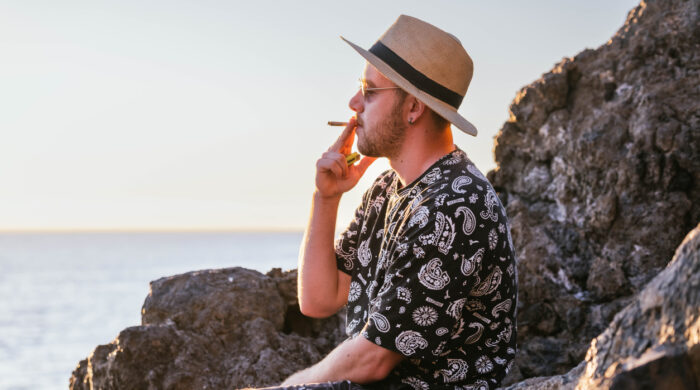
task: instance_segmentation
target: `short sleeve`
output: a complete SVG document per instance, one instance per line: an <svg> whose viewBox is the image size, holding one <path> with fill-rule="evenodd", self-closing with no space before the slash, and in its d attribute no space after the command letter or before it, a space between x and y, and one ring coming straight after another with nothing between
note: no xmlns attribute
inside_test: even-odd
<svg viewBox="0 0 700 390"><path fill-rule="evenodd" d="M478 245L469 245L459 228L455 227L454 215L435 211L434 224L416 225L400 236L394 250L387 254L385 278L377 295L370 303L370 314L362 336L376 344L415 359L433 358L463 345L467 332L463 315L466 304L478 304L479 297L470 297L470 293L484 276L485 272L481 267L484 250Z"/></svg>
<svg viewBox="0 0 700 390"><path fill-rule="evenodd" d="M358 269L358 244L360 237L366 230L365 226L369 219L377 217L380 213L384 198L383 194L387 187L387 183L393 179L393 175L391 170L387 170L375 179L374 183L367 189L363 195L362 202L355 211L353 220L349 224L347 228L340 235L336 241L335 246L335 252L337 267L340 270L350 275Z"/></svg>
<svg viewBox="0 0 700 390"><path fill-rule="evenodd" d="M357 264L357 241L364 218L365 202L366 195L362 202L355 211L353 220L349 224L345 231L340 234L335 244L335 252L337 267L339 270L347 274L351 275Z"/></svg>

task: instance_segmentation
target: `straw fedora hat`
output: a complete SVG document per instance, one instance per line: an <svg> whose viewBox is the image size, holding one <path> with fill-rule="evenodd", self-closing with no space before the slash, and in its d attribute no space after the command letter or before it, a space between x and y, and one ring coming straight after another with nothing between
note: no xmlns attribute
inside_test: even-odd
<svg viewBox="0 0 700 390"><path fill-rule="evenodd" d="M473 62L457 38L450 34L422 20L402 14L368 51L342 37L341 38L351 46L382 74L401 88L421 101L441 116L466 133L474 136L478 134L474 125L460 115L457 111L468 89L473 73Z"/></svg>

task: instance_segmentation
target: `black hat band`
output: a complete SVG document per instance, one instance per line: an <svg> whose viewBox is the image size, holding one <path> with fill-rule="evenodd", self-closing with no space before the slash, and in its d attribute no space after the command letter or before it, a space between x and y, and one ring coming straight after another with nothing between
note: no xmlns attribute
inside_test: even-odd
<svg viewBox="0 0 700 390"><path fill-rule="evenodd" d="M368 50L388 65L417 88L442 101L457 109L460 105L464 97L436 82L425 75L413 67L380 41L378 41Z"/></svg>

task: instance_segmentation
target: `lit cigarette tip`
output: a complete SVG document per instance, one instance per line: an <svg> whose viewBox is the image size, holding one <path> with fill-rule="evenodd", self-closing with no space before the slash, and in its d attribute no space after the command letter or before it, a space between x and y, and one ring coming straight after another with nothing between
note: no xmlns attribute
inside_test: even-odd
<svg viewBox="0 0 700 390"><path fill-rule="evenodd" d="M333 121L329 121L326 123L330 126L347 126L348 124L348 122Z"/></svg>

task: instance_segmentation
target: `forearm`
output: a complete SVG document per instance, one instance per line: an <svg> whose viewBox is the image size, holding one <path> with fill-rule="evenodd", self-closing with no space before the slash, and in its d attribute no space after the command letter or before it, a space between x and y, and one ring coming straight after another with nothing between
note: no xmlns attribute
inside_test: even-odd
<svg viewBox="0 0 700 390"><path fill-rule="evenodd" d="M391 370L401 359L400 355L381 348L373 344L362 337L360 336L343 342L318 363L287 378L281 385L285 386L332 381L349 380L356 383L364 384L374 382L385 378Z"/></svg>
<svg viewBox="0 0 700 390"><path fill-rule="evenodd" d="M345 157L352 152L356 123L353 117L343 132L332 146L321 157L316 163L317 168L315 181L316 187L314 194L311 214L300 251L298 269L298 297L302 314L313 317L326 317L333 314L346 303L350 282L350 276L337 270L333 245L338 207L342 194L353 188L375 158L365 157L358 162L349 166Z"/></svg>
<svg viewBox="0 0 700 390"><path fill-rule="evenodd" d="M337 214L340 197L328 198L321 197L316 191L313 197L310 219L305 232L299 256L298 273L298 297L302 311L317 316L331 315L337 308L338 286L338 272L335 260L334 245L334 237Z"/></svg>

